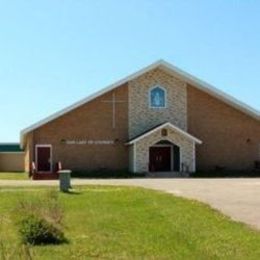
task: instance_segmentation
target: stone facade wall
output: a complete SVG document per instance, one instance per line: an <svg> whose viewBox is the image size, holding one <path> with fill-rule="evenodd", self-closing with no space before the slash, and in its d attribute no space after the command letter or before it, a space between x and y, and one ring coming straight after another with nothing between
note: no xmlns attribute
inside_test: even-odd
<svg viewBox="0 0 260 260"><path fill-rule="evenodd" d="M159 124L167 121L175 125L184 130L187 130L187 97L186 84L183 82L168 74L160 69L155 69L129 82L129 137L130 139ZM165 88L167 92L166 108L149 108L149 89L157 85L159 85Z"/></svg>
<svg viewBox="0 0 260 260"><path fill-rule="evenodd" d="M166 128L168 129L168 135L166 138L161 136L161 129L145 137L136 143L136 155L137 153L136 160L136 172L149 172L149 147L153 145L162 140L167 140L171 142L180 147L180 162L187 166L190 172L194 171L195 162L194 153L194 142L186 137L176 132L170 128Z"/></svg>
<svg viewBox="0 0 260 260"><path fill-rule="evenodd" d="M214 170L218 167L224 168L226 170L252 170L254 167L254 161L259 160L260 128L260 121L249 116L214 97L190 85L187 86L188 96L188 132L203 141L202 145L197 146L197 170Z"/></svg>

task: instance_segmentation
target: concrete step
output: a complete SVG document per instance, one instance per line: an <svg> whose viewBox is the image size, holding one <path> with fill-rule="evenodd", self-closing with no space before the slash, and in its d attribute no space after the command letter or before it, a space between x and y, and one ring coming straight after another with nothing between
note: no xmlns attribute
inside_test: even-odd
<svg viewBox="0 0 260 260"><path fill-rule="evenodd" d="M188 173L180 172L148 172L146 175L146 177L153 178L188 178L189 176L189 174Z"/></svg>

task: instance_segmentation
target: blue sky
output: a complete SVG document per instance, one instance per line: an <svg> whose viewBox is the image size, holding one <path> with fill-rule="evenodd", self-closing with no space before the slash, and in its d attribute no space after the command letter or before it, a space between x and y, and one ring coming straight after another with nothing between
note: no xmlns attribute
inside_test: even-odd
<svg viewBox="0 0 260 260"><path fill-rule="evenodd" d="M0 92L1 100L0 105L1 117L0 142L18 141L20 130L98 90L161 58L212 84L255 108L260 109L260 1L246 0L184 1L164 0L120 1L54 0L35 1L31 0L17 1L0 0Z"/></svg>

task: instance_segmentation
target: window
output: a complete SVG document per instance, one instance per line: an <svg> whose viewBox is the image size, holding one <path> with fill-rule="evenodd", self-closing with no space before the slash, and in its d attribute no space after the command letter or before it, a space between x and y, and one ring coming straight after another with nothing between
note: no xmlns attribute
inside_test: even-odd
<svg viewBox="0 0 260 260"><path fill-rule="evenodd" d="M150 105L151 108L165 108L166 106L166 93L165 89L159 86L156 86L152 88L149 93Z"/></svg>

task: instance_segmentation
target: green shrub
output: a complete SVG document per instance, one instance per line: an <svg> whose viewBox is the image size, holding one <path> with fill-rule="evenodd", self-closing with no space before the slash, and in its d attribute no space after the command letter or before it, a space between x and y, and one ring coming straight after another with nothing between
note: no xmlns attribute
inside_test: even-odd
<svg viewBox="0 0 260 260"><path fill-rule="evenodd" d="M32 196L29 200L21 199L18 204L15 210L15 213L17 221L18 231L21 237L22 243L28 243L33 245L48 244L55 244L65 242L64 234L62 230L63 226L62 219L63 221L63 210L58 199L58 192L51 190L44 194L40 194L36 196Z"/></svg>
<svg viewBox="0 0 260 260"><path fill-rule="evenodd" d="M56 227L51 223L42 218L40 218L34 215L29 215L20 221L19 226L19 230L18 230L21 236L22 240L22 242L27 243L34 245L53 244L57 244L65 241L64 235L63 232Z"/></svg>

